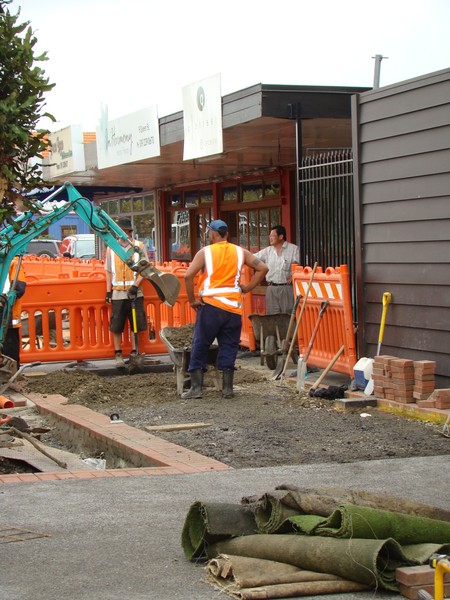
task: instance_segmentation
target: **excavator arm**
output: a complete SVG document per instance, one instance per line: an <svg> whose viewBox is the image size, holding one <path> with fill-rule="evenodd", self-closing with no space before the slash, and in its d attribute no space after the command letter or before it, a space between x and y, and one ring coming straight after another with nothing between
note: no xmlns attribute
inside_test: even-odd
<svg viewBox="0 0 450 600"><path fill-rule="evenodd" d="M99 207L94 206L89 200L80 195L73 185L67 182L45 199L46 205L65 190L69 199L60 206L55 205L52 209L46 210L41 202L35 202L35 210L25 212L13 220L0 231L0 294L4 289L10 266L14 256L23 254L26 250L28 243L46 230L48 226L56 222L73 210L91 229L98 236L134 271L138 273L152 284L162 302L170 306L175 305L180 289L180 283L177 277L169 273L164 273L155 268L147 259L146 255L139 246L135 246L125 233L109 215ZM7 300L3 307L3 313L0 323L0 351L6 334L5 323L8 323L10 313L15 299L13 290L7 293ZM121 240L129 243L122 246Z"/></svg>

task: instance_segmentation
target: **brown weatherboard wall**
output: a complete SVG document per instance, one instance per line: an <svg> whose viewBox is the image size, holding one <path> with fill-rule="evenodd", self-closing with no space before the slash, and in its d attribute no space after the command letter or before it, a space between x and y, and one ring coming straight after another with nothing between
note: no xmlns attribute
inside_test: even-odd
<svg viewBox="0 0 450 600"><path fill-rule="evenodd" d="M392 301L388 308L381 353L417 360L436 360L436 387L450 387L450 68L440 71L354 96L352 100L353 138L355 165L355 207L359 325L358 334L359 356L375 356L377 348L383 293L389 291L392 295Z"/></svg>

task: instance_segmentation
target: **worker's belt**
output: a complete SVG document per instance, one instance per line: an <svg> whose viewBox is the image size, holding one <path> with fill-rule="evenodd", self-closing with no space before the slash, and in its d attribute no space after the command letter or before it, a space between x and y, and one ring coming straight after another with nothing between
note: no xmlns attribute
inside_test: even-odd
<svg viewBox="0 0 450 600"><path fill-rule="evenodd" d="M268 285L271 286L292 286L292 283L278 283L268 282Z"/></svg>

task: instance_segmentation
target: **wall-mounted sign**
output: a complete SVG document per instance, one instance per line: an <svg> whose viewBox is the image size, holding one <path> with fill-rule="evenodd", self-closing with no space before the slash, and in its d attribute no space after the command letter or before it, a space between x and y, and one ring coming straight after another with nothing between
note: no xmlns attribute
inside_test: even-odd
<svg viewBox="0 0 450 600"><path fill-rule="evenodd" d="M183 159L185 160L220 154L223 150L222 119L221 76L219 74L187 86L182 89L183 103L184 137L184 146Z"/></svg>
<svg viewBox="0 0 450 600"><path fill-rule="evenodd" d="M101 169L154 157L160 156L160 148L159 125L157 107L153 106L127 115L109 122L107 109L103 110L101 119L96 135L98 168Z"/></svg>
<svg viewBox="0 0 450 600"><path fill-rule="evenodd" d="M49 179L59 178L64 175L85 170L85 164L83 138L83 134L81 125L73 125L49 134L50 150L48 161L49 167L45 169L44 176Z"/></svg>

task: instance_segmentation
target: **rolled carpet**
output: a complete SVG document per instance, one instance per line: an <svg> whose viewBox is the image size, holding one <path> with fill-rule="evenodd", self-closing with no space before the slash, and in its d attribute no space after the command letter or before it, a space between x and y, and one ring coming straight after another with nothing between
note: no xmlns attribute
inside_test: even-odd
<svg viewBox="0 0 450 600"><path fill-rule="evenodd" d="M297 515L288 518L297 532L310 535L327 536L332 537L370 539L381 539L394 538L400 545L427 543L450 544L450 522L366 507L346 504L338 508L326 519L309 515Z"/></svg>
<svg viewBox="0 0 450 600"><path fill-rule="evenodd" d="M235 536L244 536L257 533L253 512L246 506L224 503L209 503L195 502L189 509L182 529L181 542L186 557L190 560L203 559L207 557L206 551L209 545L220 540Z"/></svg>
<svg viewBox="0 0 450 600"><path fill-rule="evenodd" d="M278 562L239 556L221 554L215 558L209 561L205 568L207 573L206 580L222 592L241 600L270 599L317 595L332 593L342 593L359 591L369 589L366 585L351 581L347 581L337 576L300 569L292 565Z"/></svg>
<svg viewBox="0 0 450 600"><path fill-rule="evenodd" d="M290 516L293 512L297 514L309 514L329 517L340 505L351 504L406 514L413 515L450 522L450 510L420 503L404 498L360 490L341 488L301 488L288 484L284 484L277 487L274 491L268 492L260 496L247 496L242 498L241 503L250 507L255 513L255 517L260 531L264 533L282 532L286 517Z"/></svg>
<svg viewBox="0 0 450 600"><path fill-rule="evenodd" d="M344 579L361 583L376 589L381 588L397 592L399 588L396 581L395 572L398 567L419 565L434 553L449 553L450 545L427 544L425 550L421 544L408 546L408 557L395 540L341 539L337 538L283 534L260 534L240 537L217 542L207 548L208 556L213 558L220 554L227 554L257 558L289 564L302 569L335 575Z"/></svg>

